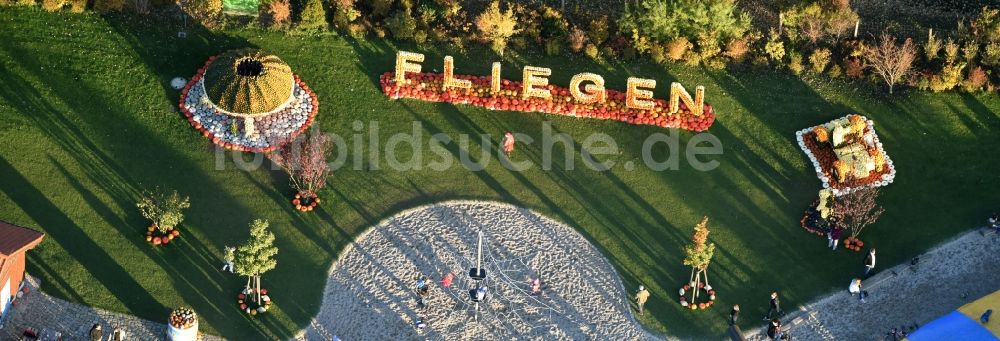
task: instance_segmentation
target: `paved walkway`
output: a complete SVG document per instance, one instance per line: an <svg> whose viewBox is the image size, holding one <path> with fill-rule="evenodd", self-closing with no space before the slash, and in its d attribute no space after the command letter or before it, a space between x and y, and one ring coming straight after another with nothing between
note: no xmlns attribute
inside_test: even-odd
<svg viewBox="0 0 1000 341"><path fill-rule="evenodd" d="M129 315L111 312L70 302L49 296L38 289L38 280L28 275L25 281L30 289L29 293L23 296L12 310L0 332L0 340L17 340L28 326L40 331L46 329L61 333L64 341L81 340L89 340L89 331L95 323L101 324L106 338L109 338L114 327L118 327L125 331L126 340L165 340L166 323L146 320ZM221 340L221 338L205 335L204 340Z"/></svg>
<svg viewBox="0 0 1000 341"><path fill-rule="evenodd" d="M850 279L843 280L843 291L838 291L789 314L782 322L791 328L793 340L884 340L891 329L925 324L963 305L1000 289L1000 238L991 234L984 236L978 230L960 236L935 248L920 256L917 266L905 264L889 269L880 269L879 273L863 283L863 288L871 294L864 303L846 293ZM763 328L747 331L747 340L766 340Z"/></svg>

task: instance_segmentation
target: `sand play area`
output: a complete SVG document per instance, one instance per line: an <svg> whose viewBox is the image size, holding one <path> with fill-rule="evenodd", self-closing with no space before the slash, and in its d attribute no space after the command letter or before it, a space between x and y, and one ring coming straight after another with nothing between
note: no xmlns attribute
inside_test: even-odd
<svg viewBox="0 0 1000 341"><path fill-rule="evenodd" d="M300 335L298 339L329 340L335 336L347 340L431 339L494 340L524 339L567 340L607 339L626 340L650 338L632 317L626 291L615 270L593 245L571 228L523 208L501 203L458 201L425 206L404 212L382 222L361 236L345 251L331 268L320 312ZM478 306L472 302L469 290L478 286L469 276L470 268L477 265L477 231L483 231L482 268L487 269L487 277L481 284L487 288L486 298ZM430 283L426 304L421 307L415 285L419 276L426 276ZM531 292L530 278L541 278L541 293L534 296ZM440 281L448 273L454 273L454 282L446 289ZM417 330L415 319L423 320L427 327Z"/></svg>

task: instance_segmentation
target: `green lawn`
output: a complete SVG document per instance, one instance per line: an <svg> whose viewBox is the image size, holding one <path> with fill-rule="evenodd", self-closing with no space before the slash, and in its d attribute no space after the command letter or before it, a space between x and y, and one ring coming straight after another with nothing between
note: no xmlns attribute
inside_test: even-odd
<svg viewBox="0 0 1000 341"><path fill-rule="evenodd" d="M719 117L710 131L722 141L725 154L709 157L722 163L716 170L700 173L683 164L681 170L656 172L643 167L597 172L583 167L579 142L598 131L615 137L621 153L603 158L621 164L641 161L642 141L662 128L405 100L389 101L376 85L378 75L391 69L398 48L426 52L425 69L438 69L446 47L398 47L387 41L353 41L336 35L302 36L251 30L209 32L189 28L187 39L177 38L180 22L148 22L144 19L46 13L24 8L0 8L0 196L0 219L42 229L49 235L29 256L28 272L42 279L45 292L73 301L162 321L173 306L190 305L202 316L202 331L237 339L287 338L306 325L319 306L327 270L339 251L364 228L401 210L441 200L473 198L510 202L536 209L570 225L595 243L618 269L628 289L644 283L653 294L641 322L652 331L690 339L722 336L729 304L742 304L745 328L755 327L771 290L782 290L786 310L843 287L861 268L861 255L824 249L825 239L806 233L797 223L821 185L794 139L794 131L851 113L862 113L875 120L880 137L899 171L895 182L882 191L887 214L861 236L880 249L880 266L902 262L931 246L978 225L1000 200L1000 121L998 96L905 92L890 97L874 86L823 81L805 81L775 71L722 72L647 63L603 64L579 57L516 56L505 62L504 77L517 80L523 63L553 68L552 83L565 85L573 74L586 71L602 73L612 89L623 89L628 74L658 79L657 97L665 97L668 81L679 80L686 86L704 85ZM351 137L353 121L378 122L382 141L420 121L426 134L492 134L493 156L503 131L520 131L540 140L543 121L579 143L567 153L557 144L553 171L540 170L541 143L519 147L516 158L532 160L537 166L520 174L501 167L495 156L483 172L462 169L393 171L382 161L379 170L344 168L333 174L318 211L298 214L287 202L291 190L283 173L263 170L240 171L228 160L220 171L207 143L173 108L180 94L167 86L173 76L191 77L208 56L236 47L260 47L281 56L318 94L322 106L317 120L323 131ZM267 316L250 320L236 310L233 295L246 280L219 272L221 248L245 240L250 219L269 218L280 248L277 269L263 277L277 304ZM673 297L690 272L681 262L682 246L702 215L710 216L717 253L709 274L719 293L719 306L707 311L683 312ZM146 223L133 206L140 190L157 186L176 189L192 199L179 243L154 249L142 239ZM454 54L458 73L488 74L494 55L478 47ZM575 170L563 168L565 157L573 157ZM439 157L424 147L425 161ZM398 156L404 161L411 151L403 147ZM478 155L478 138L469 147ZM694 135L683 131L682 142Z"/></svg>

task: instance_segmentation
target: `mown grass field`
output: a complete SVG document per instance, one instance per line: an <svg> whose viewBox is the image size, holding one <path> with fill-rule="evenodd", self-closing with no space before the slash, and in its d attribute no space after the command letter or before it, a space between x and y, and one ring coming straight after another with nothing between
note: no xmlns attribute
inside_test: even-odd
<svg viewBox="0 0 1000 341"><path fill-rule="evenodd" d="M901 262L938 243L978 225L1000 203L1000 102L995 95L935 94L906 91L891 97L875 86L829 81L806 81L775 71L710 71L680 66L663 67L648 62L606 63L579 57L507 56L503 76L516 80L524 63L553 68L552 84L566 85L573 74L586 71L603 74L610 88L623 89L628 75L658 79L657 97L665 97L668 82L677 80L689 88L703 84L719 118L709 131L722 141L724 154L703 157L721 162L716 170L699 173L682 161L680 170L653 171L641 165L643 142L653 133L668 133L666 129L604 121L487 110L465 106L387 99L377 86L378 75L392 68L397 49L427 53L424 69L438 69L445 53L455 56L458 73L487 74L495 55L476 46L460 52L447 46L397 46L385 40L357 41L334 35L292 35L252 30L207 31L188 27L188 38L177 38L182 23L112 16L53 14L22 8L0 8L0 213L2 219L43 230L49 235L29 256L28 272L42 279L44 292L69 300L160 321L175 306L190 305L202 316L202 331L235 339L270 339L294 335L319 309L326 272L340 250L365 228L403 209L449 199L483 199L510 202L536 209L570 225L595 243L618 269L628 289L644 283L653 293L641 322L652 331L692 339L721 337L730 304L742 304L744 328L755 327L766 308L769 291L780 290L786 311L843 286L861 270L861 254L825 250L826 241L799 228L801 213L815 198L820 183L795 141L794 132L853 112L872 118L899 175L883 192L884 217L861 236L880 251L880 267ZM468 149L476 160L491 160L482 172L463 169L395 171L385 163L343 167L330 180L319 211L298 214L286 201L293 192L281 171L236 169L231 156L219 157L174 108L179 94L167 85L174 76L191 77L208 56L239 47L259 47L281 56L320 97L318 125L324 132L369 138L367 130L377 121L381 146L392 134L411 132L413 121L422 124L421 134L473 135ZM249 319L237 310L234 294L246 280L220 272L222 247L246 239L248 221L267 218L278 238L278 268L262 278L277 304L265 317ZM719 292L718 306L708 311L684 312L675 301L676 291L690 273L680 260L692 227L706 214L718 249L708 275ZM142 188L173 188L192 198L179 242L155 249L142 239L146 223L133 205ZM570 148L555 144L553 170L540 170L542 144L520 145L513 158L536 164L526 172L512 172L501 166L495 154L504 131L521 132L541 140L543 121L577 142ZM583 165L580 142L598 131L613 136L620 152L599 158L617 163L610 172L596 172ZM491 156L480 156L478 134L490 134ZM426 147L419 151L425 162L441 158ZM454 143L445 146L458 165L459 147ZM402 146L397 158L404 161L415 152ZM658 147L653 155L662 160L669 152ZM564 159L572 158L574 169L565 168ZM694 134L680 132L682 144ZM639 167L626 171L629 160Z"/></svg>

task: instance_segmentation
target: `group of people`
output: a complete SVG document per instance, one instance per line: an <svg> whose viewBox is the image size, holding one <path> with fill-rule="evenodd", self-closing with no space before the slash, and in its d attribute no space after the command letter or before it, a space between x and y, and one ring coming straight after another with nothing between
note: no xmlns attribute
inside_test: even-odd
<svg viewBox="0 0 1000 341"><path fill-rule="evenodd" d="M418 275L414 287L418 297L417 304L418 308L425 308L430 294L430 282L426 276L422 275ZM487 287L480 285L482 283L477 283L477 288L470 290L470 295L473 302L481 302L486 299L488 291ZM528 283L530 290L530 295L539 295L541 292L541 282L539 277L529 278ZM448 288L452 286L455 279L455 275L449 272L443 276L439 282L443 288ZM414 326L417 330L421 330L427 327L427 322L425 316L417 316L414 322Z"/></svg>

